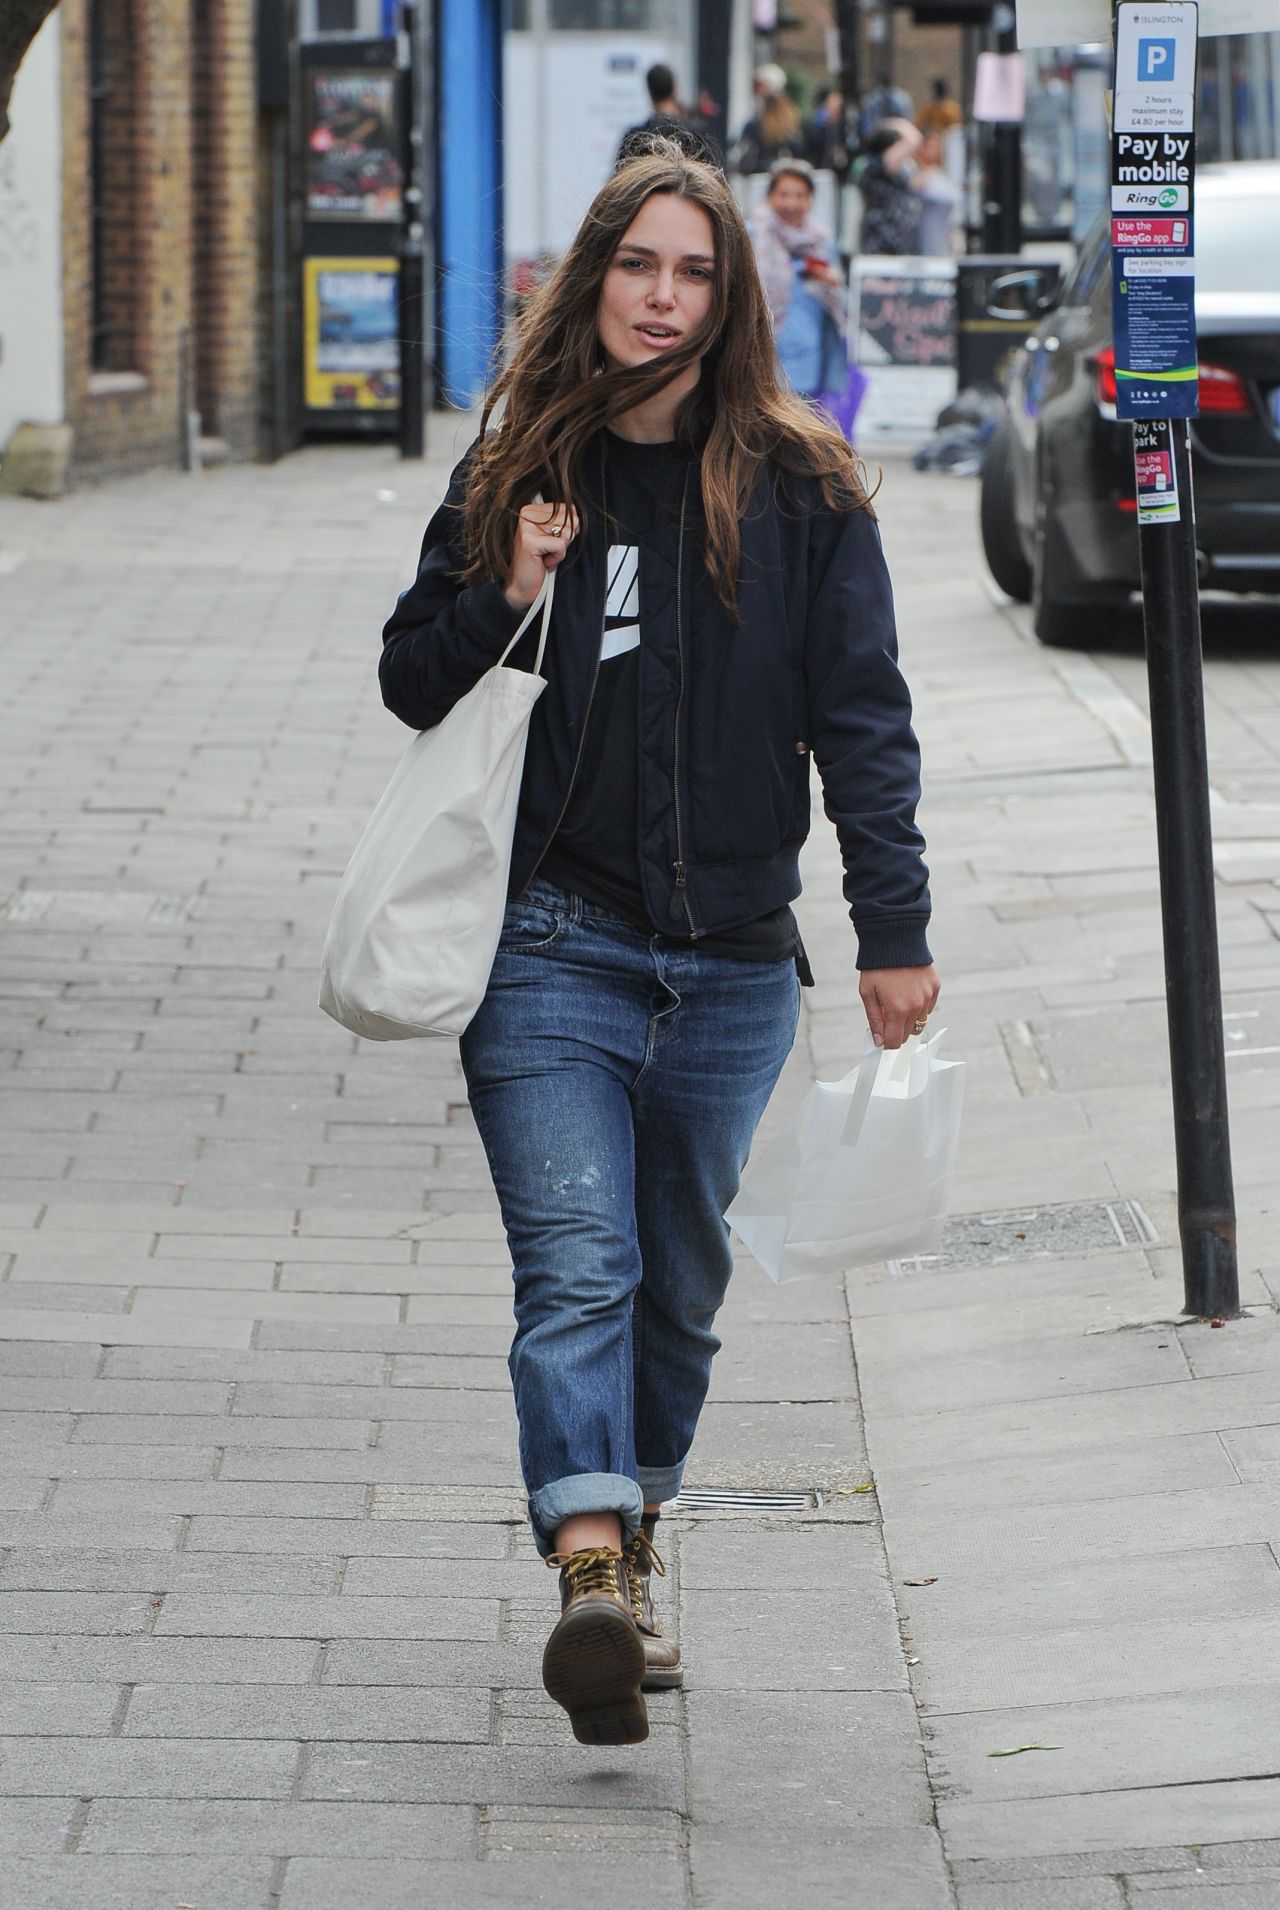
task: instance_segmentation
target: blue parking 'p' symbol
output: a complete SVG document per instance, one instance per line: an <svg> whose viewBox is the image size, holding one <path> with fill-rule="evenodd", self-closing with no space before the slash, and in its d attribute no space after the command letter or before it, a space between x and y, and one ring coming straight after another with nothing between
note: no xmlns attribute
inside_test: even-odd
<svg viewBox="0 0 1280 1910"><path fill-rule="evenodd" d="M1168 84L1174 79L1176 43L1174 39L1140 38L1138 44L1138 79L1149 83Z"/></svg>

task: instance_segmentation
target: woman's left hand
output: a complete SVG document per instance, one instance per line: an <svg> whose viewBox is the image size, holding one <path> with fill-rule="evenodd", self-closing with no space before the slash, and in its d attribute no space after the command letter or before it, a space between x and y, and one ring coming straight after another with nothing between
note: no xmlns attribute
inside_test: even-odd
<svg viewBox="0 0 1280 1910"><path fill-rule="evenodd" d="M940 980L934 967L930 965L861 971L859 982L859 991L872 1035L877 1046L897 1050L912 1033L919 1033L936 1003L940 990Z"/></svg>

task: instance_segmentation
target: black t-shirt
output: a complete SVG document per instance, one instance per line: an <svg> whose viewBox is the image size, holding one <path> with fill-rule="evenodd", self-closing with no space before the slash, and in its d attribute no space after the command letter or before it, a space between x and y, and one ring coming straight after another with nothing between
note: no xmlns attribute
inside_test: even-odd
<svg viewBox="0 0 1280 1910"><path fill-rule="evenodd" d="M639 557L646 540L659 530L678 525L686 475L694 482L687 455L674 443L644 444L607 434L604 484L610 540L607 565L608 586L598 674L576 779L567 810L538 873L552 883L623 917L646 933L659 932L674 939L671 923L654 924L649 918L640 884L638 839L639 659L644 636L640 619ZM697 947L751 961L775 961L803 955L792 909L785 906L750 923L697 938Z"/></svg>

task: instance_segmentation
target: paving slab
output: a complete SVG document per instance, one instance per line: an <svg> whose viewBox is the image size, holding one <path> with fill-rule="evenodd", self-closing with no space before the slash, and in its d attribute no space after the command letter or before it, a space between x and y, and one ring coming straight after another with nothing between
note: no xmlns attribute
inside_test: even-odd
<svg viewBox="0 0 1280 1910"><path fill-rule="evenodd" d="M792 1902L813 1905L865 1904L880 1910L954 1910L955 1901L937 1833L931 1827L907 1831L880 1827L862 1834L824 1826L821 1835L785 1841L780 1829L740 1826L731 1831L695 1824L690 1837L689 1861L694 1903L701 1910L735 1910L744 1903L774 1904Z"/></svg>
<svg viewBox="0 0 1280 1910"><path fill-rule="evenodd" d="M929 1723L930 1769L935 1781L956 1795L1001 1802L1023 1798L1091 1794L1269 1776L1280 1715L1280 1691L1274 1686L1255 1687L1241 1678L1213 1689L1099 1702L1077 1702L932 1718ZM1030 1743L1054 1747L1007 1757L990 1754Z"/></svg>
<svg viewBox="0 0 1280 1910"><path fill-rule="evenodd" d="M171 1910L182 1902L198 1905L200 1910L260 1910L270 1891L273 1867L270 1858L240 1859L227 1855L213 1863L186 1858L114 1857L71 1855L41 1859L17 1858L6 1865L5 1910L123 1910Z"/></svg>
<svg viewBox="0 0 1280 1910"><path fill-rule="evenodd" d="M78 1737L111 1735L123 1693L114 1685L83 1682L29 1682L11 1684L0 1691L0 1738L73 1736Z"/></svg>
<svg viewBox="0 0 1280 1910"><path fill-rule="evenodd" d="M178 1591L239 1592L291 1595L328 1592L333 1588L338 1566L338 1555L318 1557L280 1557L250 1553L225 1554L118 1550L39 1550L33 1547L11 1549L0 1565L0 1589L7 1591L144 1592L150 1594Z"/></svg>
<svg viewBox="0 0 1280 1910"><path fill-rule="evenodd" d="M452 1910L504 1910L516 1903L556 1909L581 1895L591 1872L587 1866L602 1859L593 1851L591 1859L563 1862L548 1859L494 1863L421 1862L377 1857L360 1861L295 1858L290 1860L279 1910L348 1910L357 1901L363 1910L420 1910L427 1903L448 1904ZM627 1856L625 1863L626 1889L657 1910L683 1910L687 1902L684 1866L677 1861Z"/></svg>
<svg viewBox="0 0 1280 1910"><path fill-rule="evenodd" d="M934 1808L919 1760L914 1709L908 1693L816 1691L798 1693L692 1690L687 1698L690 1753L690 1808L694 1823L752 1834L758 1830L763 1808L780 1844L854 1834L881 1827L897 1830L930 1824Z"/></svg>
<svg viewBox="0 0 1280 1910"><path fill-rule="evenodd" d="M40 1797L70 1788L81 1797L180 1798L285 1798L290 1794L297 1765L297 1745L247 1742L230 1748L224 1743L189 1740L131 1741L81 1737L0 1741L0 1797Z"/></svg>
<svg viewBox="0 0 1280 1910"><path fill-rule="evenodd" d="M413 1599L378 1597L277 1597L262 1595L178 1593L168 1596L154 1626L155 1636L328 1639L346 1637L425 1639L433 1638L486 1640L496 1636L498 1599Z"/></svg>
<svg viewBox="0 0 1280 1910"><path fill-rule="evenodd" d="M1059 1563L1208 1547L1271 1543L1280 1524L1280 1509L1270 1488L1252 1483L1207 1490L1193 1489L1094 1502L1085 1501L998 1510L974 1507L962 1522L912 1516L892 1517L892 1495L883 1497L887 1528L892 1530L903 1578L929 1575L955 1566L965 1570L983 1557L999 1565L1033 1562L1046 1567Z"/></svg>
<svg viewBox="0 0 1280 1910"><path fill-rule="evenodd" d="M384 1687L202 1684L134 1686L122 1731L126 1738L273 1740L309 1742L362 1740L374 1743L402 1741L418 1745L449 1743L489 1743L492 1705L488 1689L462 1691L419 1689L398 1691Z"/></svg>
<svg viewBox="0 0 1280 1910"><path fill-rule="evenodd" d="M1280 1424L1280 1379L1252 1373L1229 1379L1212 1379L1119 1389L1112 1393L1054 1397L936 1412L926 1407L877 1419L870 1433L872 1456L895 1463L911 1463L923 1468L940 1453L971 1463L1023 1453L1030 1463L1041 1455L1105 1443L1113 1445L1164 1434Z"/></svg>
<svg viewBox="0 0 1280 1910"><path fill-rule="evenodd" d="M117 1414L100 1416L88 1412L78 1416L72 1446L100 1443L118 1447L136 1444L150 1447L159 1442L234 1450L247 1447L366 1450L373 1438L374 1422L283 1414L262 1418L243 1413L215 1415Z"/></svg>
<svg viewBox="0 0 1280 1910"><path fill-rule="evenodd" d="M995 1804L939 1801L938 1816L948 1854L953 1860L979 1856L1030 1855L1109 1848L1130 1839L1135 1844L1183 1840L1192 1845L1262 1837L1275 1825L1280 1779L1185 1785L1080 1797L1060 1796Z"/></svg>
<svg viewBox="0 0 1280 1910"><path fill-rule="evenodd" d="M648 1810L681 1810L684 1797L684 1776L680 1745L666 1746L659 1734L641 1745L618 1750L574 1745L549 1749L466 1746L322 1743L314 1747L301 1782L305 1798L364 1799L386 1802L464 1803L481 1797L494 1803L573 1808L593 1804Z"/></svg>
<svg viewBox="0 0 1280 1910"><path fill-rule="evenodd" d="M1036 1885L1033 1900L1036 1910L1128 1910L1122 1885L1119 1879L1098 1877L1067 1880L1041 1881ZM1027 1910L1029 1899L1025 1883L962 1884L957 1891L958 1910Z"/></svg>
<svg viewBox="0 0 1280 1910"><path fill-rule="evenodd" d="M18 1634L0 1637L0 1675L12 1679L104 1681L116 1684L164 1681L182 1684L216 1681L235 1683L311 1682L318 1663L317 1644L310 1640L132 1638L89 1635Z"/></svg>
<svg viewBox="0 0 1280 1910"><path fill-rule="evenodd" d="M256 1800L234 1801L107 1798L92 1802L78 1847L83 1854L218 1855L241 1858L247 1853L279 1858L305 1854L324 1858L365 1857L371 1852L431 1861L472 1857L474 1847L474 1811L468 1806L412 1805Z"/></svg>
<svg viewBox="0 0 1280 1910"><path fill-rule="evenodd" d="M906 1680L891 1594L879 1559L870 1570L859 1571L852 1557L844 1586L824 1592L812 1588L804 1595L806 1623L795 1625L796 1591L742 1590L726 1587L704 1592L682 1588L681 1602L683 1647L698 1667L699 1691L843 1692L904 1691Z"/></svg>
<svg viewBox="0 0 1280 1910"><path fill-rule="evenodd" d="M898 1586L898 1602L916 1648L928 1655L934 1646L949 1651L953 1639L997 1641L1015 1637L1026 1639L1062 1631L1079 1631L1093 1624L1139 1630L1154 1622L1169 1625L1217 1620L1224 1624L1280 1614L1280 1570L1270 1546L1259 1544L1094 1559L1039 1568L1024 1560L995 1574L979 1569L945 1573L927 1587Z"/></svg>
<svg viewBox="0 0 1280 1910"><path fill-rule="evenodd" d="M81 1800L75 1797L51 1795L42 1797L6 1798L0 1814L0 1854L6 1858L43 1857L55 1855L64 1849L83 1809Z"/></svg>
<svg viewBox="0 0 1280 1910"><path fill-rule="evenodd" d="M466 1523L441 1520L308 1520L304 1519L252 1520L197 1516L191 1523L184 1548L188 1553L266 1550L275 1554L363 1557L464 1558L499 1559L507 1557L507 1530L483 1520ZM522 1515L518 1508L512 1508L511 1524Z"/></svg>
<svg viewBox="0 0 1280 1910"><path fill-rule="evenodd" d="M925 1468L878 1465L876 1472L878 1488L910 1519L958 1515L974 1507L1083 1503L1239 1485L1240 1475L1216 1433L1204 1433L1077 1448L1065 1453L1040 1453L1033 1470L1020 1457L990 1458L984 1462L932 1463Z"/></svg>
<svg viewBox="0 0 1280 1910"><path fill-rule="evenodd" d="M1135 1898L1144 1910L1277 1910L1280 1905L1280 1872L1269 1877L1243 1878L1226 1883L1184 1888L1179 1884L1169 1888L1144 1890Z"/></svg>

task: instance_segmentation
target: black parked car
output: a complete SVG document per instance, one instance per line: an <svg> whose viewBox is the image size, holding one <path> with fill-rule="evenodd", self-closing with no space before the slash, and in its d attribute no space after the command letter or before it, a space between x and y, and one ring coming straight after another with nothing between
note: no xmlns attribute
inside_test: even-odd
<svg viewBox="0 0 1280 1910"><path fill-rule="evenodd" d="M1007 415L990 442L982 473L981 526L984 551L994 579L1012 598L1032 603L1035 633L1046 645L1087 646L1106 632L1105 610L1121 606L1140 583L1131 426L1116 421L1112 342L1109 225L1104 219L1085 245L1046 316L1018 352L1007 385ZM1203 585L1230 591L1280 592L1280 163L1252 162L1200 168L1196 187L1197 315L1200 359L1199 416L1191 425L1197 544ZM992 307L1036 295L1035 277L1012 274L997 284Z"/></svg>

